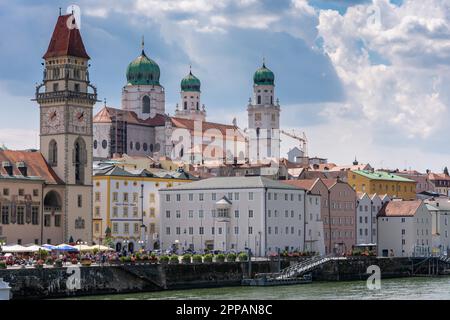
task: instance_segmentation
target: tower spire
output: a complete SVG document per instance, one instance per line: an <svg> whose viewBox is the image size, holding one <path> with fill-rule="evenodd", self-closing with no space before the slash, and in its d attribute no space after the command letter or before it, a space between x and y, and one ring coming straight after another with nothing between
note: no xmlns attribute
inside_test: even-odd
<svg viewBox="0 0 450 320"><path fill-rule="evenodd" d="M265 69L265 57L264 55L262 61L263 59L263 66Z"/></svg>
<svg viewBox="0 0 450 320"><path fill-rule="evenodd" d="M142 35L141 44L142 54L145 54L144 51L145 44L144 39L144 35Z"/></svg>
<svg viewBox="0 0 450 320"><path fill-rule="evenodd" d="M189 71L190 69L189 74L192 75L192 66L190 63L189 67Z"/></svg>

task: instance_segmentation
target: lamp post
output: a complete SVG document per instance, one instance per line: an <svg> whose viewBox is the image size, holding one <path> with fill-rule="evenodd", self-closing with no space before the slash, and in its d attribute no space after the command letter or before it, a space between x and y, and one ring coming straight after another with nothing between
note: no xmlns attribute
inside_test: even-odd
<svg viewBox="0 0 450 320"><path fill-rule="evenodd" d="M3 241L0 241L0 252L2 252L2 247L6 245L7 244Z"/></svg>
<svg viewBox="0 0 450 320"><path fill-rule="evenodd" d="M124 247L122 248L122 252L124 249L127 254L128 256L128 245L130 241L129 240L125 240L123 241Z"/></svg>
<svg viewBox="0 0 450 320"><path fill-rule="evenodd" d="M248 273L250 279L251 277L251 257L252 251L251 253L251 248L247 247L245 247L245 251L246 249L248 253Z"/></svg>

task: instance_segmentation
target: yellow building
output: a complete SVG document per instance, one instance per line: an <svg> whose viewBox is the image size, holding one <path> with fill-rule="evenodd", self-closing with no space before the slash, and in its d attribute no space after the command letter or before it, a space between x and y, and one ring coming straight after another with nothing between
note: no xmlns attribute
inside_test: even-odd
<svg viewBox="0 0 450 320"><path fill-rule="evenodd" d="M400 198L404 200L412 200L416 199L416 181L381 171L356 170L352 171L348 171L348 183L358 192L385 194L392 198Z"/></svg>

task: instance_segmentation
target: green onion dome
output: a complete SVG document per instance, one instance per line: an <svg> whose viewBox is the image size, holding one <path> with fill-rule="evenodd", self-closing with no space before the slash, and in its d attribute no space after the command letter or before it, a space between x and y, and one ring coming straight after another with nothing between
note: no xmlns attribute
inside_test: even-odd
<svg viewBox="0 0 450 320"><path fill-rule="evenodd" d="M270 69L266 68L265 63L263 63L262 67L257 70L254 74L253 80L255 85L274 85L274 74Z"/></svg>
<svg viewBox="0 0 450 320"><path fill-rule="evenodd" d="M191 71L190 71L188 75L182 79L181 84L181 91L187 91L185 92L194 91L200 92L200 88L201 84L199 79L193 75Z"/></svg>
<svg viewBox="0 0 450 320"><path fill-rule="evenodd" d="M146 55L143 49L141 55L134 60L128 65L126 74L128 85L160 85L159 81L160 75L160 69L157 63L151 59L146 56Z"/></svg>

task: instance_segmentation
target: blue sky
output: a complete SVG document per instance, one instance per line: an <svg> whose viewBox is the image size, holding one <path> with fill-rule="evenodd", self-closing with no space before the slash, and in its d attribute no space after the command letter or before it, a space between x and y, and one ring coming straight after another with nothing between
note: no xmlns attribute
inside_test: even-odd
<svg viewBox="0 0 450 320"><path fill-rule="evenodd" d="M72 4L80 5L82 14L81 31L85 45L91 57L91 80L97 85L100 99L106 98L110 106L119 107L127 64L140 54L141 35L145 36L146 53L160 65L161 83L166 88L166 111L172 115L179 98L179 82L192 65L193 72L202 81L202 101L206 106L209 120L230 123L236 116L241 127L246 128L246 104L252 92L252 76L264 57L276 76L276 94L282 106L282 128L307 132L310 154L325 157L332 162L343 164L351 162L356 157L377 167L431 169L438 171L450 163L450 151L446 147L445 120L449 120L449 96L445 87L450 59L446 44L449 27L448 6L445 1L431 0L430 7L422 8L410 0L400 1L376 0L372 1L278 0L190 0L115 0L51 1L0 0L0 27L4 31L0 45L0 103L4 116L0 118L0 142L17 149L38 146L38 106L30 100L34 94L34 85L42 79L41 58L47 47L60 7L64 10ZM372 15L373 8L379 13L380 29L371 29L366 22ZM284 151L293 146L293 141L283 140Z"/></svg>

